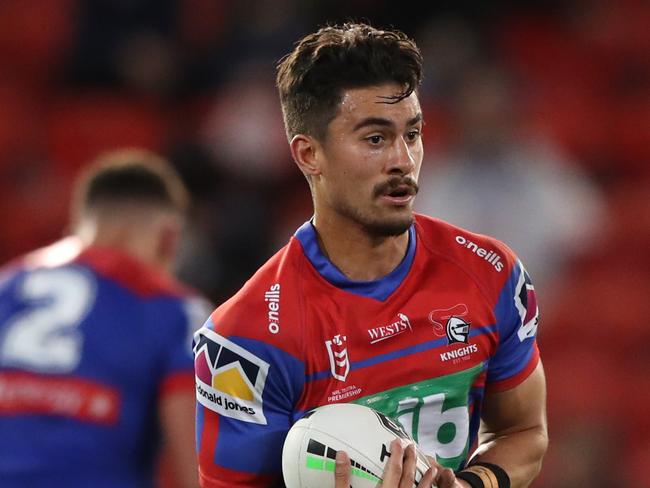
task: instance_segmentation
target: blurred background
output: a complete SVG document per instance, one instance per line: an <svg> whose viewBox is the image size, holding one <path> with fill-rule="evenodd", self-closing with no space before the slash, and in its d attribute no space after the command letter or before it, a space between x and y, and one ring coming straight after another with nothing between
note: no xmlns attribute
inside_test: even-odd
<svg viewBox="0 0 650 488"><path fill-rule="evenodd" d="M258 0L0 0L0 262L64 235L71 185L78 170L103 151L125 146L143 146L169 157L189 186L195 201L178 265L178 275L218 304L236 290L312 214L308 185L290 160L274 83L275 65L299 37L324 24L360 19L379 27L398 27L418 42L425 58L425 79L420 93L425 119L425 159L420 180L418 210L505 241L521 256L536 284L542 315L539 338L548 377L551 445L542 474L534 486L581 487L640 486L650 463L650 144L650 3L644 0L502 1L483 2L439 1L422 4L365 0Z"/></svg>

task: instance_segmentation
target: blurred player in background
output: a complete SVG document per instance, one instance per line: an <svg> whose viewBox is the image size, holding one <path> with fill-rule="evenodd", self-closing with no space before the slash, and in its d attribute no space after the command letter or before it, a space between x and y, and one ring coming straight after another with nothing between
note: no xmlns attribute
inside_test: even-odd
<svg viewBox="0 0 650 488"><path fill-rule="evenodd" d="M201 298L187 291L170 275L188 201L185 187L166 161L147 151L127 150L105 155L89 167L78 183L72 213L72 235L5 265L0 275L0 484L3 488L34 487L92 487L138 488L154 486L156 452L162 440L173 464L173 474L180 487L197 486L193 431L194 415L191 334L208 313Z"/></svg>
<svg viewBox="0 0 650 488"><path fill-rule="evenodd" d="M195 337L195 359L200 482L210 488L275 486L281 478L281 449L289 427L309 409L337 402L353 402L370 406L399 421L426 453L436 457L435 483L439 488L528 486L539 471L546 448L545 380L535 339L538 319L534 288L520 260L500 241L412 212L423 155L422 132L424 123L417 92L421 79L422 58L416 45L400 32L378 30L363 24L347 24L340 27L327 27L303 38L279 66L277 81L292 157L309 182L314 205L314 217L297 230L290 242L264 265L235 296L218 308Z"/></svg>

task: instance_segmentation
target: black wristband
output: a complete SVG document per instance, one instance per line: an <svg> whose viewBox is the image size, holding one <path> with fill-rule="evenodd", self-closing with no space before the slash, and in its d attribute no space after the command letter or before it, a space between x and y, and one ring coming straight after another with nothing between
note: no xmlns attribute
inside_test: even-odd
<svg viewBox="0 0 650 488"><path fill-rule="evenodd" d="M456 477L465 481L473 488L510 488L510 478L504 469L497 465L489 463L479 462L474 462L469 465L462 471L456 473Z"/></svg>
<svg viewBox="0 0 650 488"><path fill-rule="evenodd" d="M471 472L467 471L461 471L456 473L456 478L461 479L465 481L473 488L486 488L483 482L479 476Z"/></svg>
<svg viewBox="0 0 650 488"><path fill-rule="evenodd" d="M476 462L471 464L471 466L481 466L487 468L493 472L497 479L499 488L510 488L510 480L509 476L505 470L499 466L495 464L483 462Z"/></svg>

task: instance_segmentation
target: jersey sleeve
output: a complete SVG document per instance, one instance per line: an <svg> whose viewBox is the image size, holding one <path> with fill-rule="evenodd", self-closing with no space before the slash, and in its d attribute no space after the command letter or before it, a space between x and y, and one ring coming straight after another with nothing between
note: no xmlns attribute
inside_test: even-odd
<svg viewBox="0 0 650 488"><path fill-rule="evenodd" d="M281 455L285 437L294 420L291 415L302 392L304 381L304 364L295 357L260 336L254 338L241 336L241 329L247 329L259 319L253 312L248 315L248 323L236 325L217 311L195 335L194 344L197 406L196 428L200 483L203 488L262 487L282 486Z"/></svg>
<svg viewBox="0 0 650 488"><path fill-rule="evenodd" d="M192 336L210 314L210 308L208 302L199 297L181 297L177 298L167 298L168 307L153 307L153 312L158 315L156 322L165 326L159 325L157 335L161 337L161 363L162 381L159 387L159 395L163 396L181 390L191 392L194 388L194 383L192 345Z"/></svg>
<svg viewBox="0 0 650 488"><path fill-rule="evenodd" d="M500 293L495 309L499 338L498 345L495 355L491 358L488 369L487 384L488 391L503 391L513 388L525 380L533 371L539 361L539 353L536 341L536 335L539 318L539 314L535 292L531 279L521 262L517 259L509 277Z"/></svg>

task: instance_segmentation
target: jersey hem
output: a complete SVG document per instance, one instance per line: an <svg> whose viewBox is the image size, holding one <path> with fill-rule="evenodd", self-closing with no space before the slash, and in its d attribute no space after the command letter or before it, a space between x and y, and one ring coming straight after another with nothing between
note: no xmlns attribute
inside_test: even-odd
<svg viewBox="0 0 650 488"><path fill-rule="evenodd" d="M540 360L540 353L536 345L532 355L526 366L518 373L512 377L501 380L494 381L486 384L486 393L498 393L512 389L519 385L531 375L537 366Z"/></svg>
<svg viewBox="0 0 650 488"><path fill-rule="evenodd" d="M242 473L218 466L214 466L215 469L224 472L220 475L210 475L199 469L199 484L201 488L237 488L235 487L250 488L273 486L276 479L274 476L264 475L254 475L247 473ZM215 477L218 476L223 479Z"/></svg>
<svg viewBox="0 0 650 488"><path fill-rule="evenodd" d="M172 394L182 392L194 392L195 382L194 373L191 371L184 371L182 372L174 373L164 379L160 387L160 396L163 397Z"/></svg>

